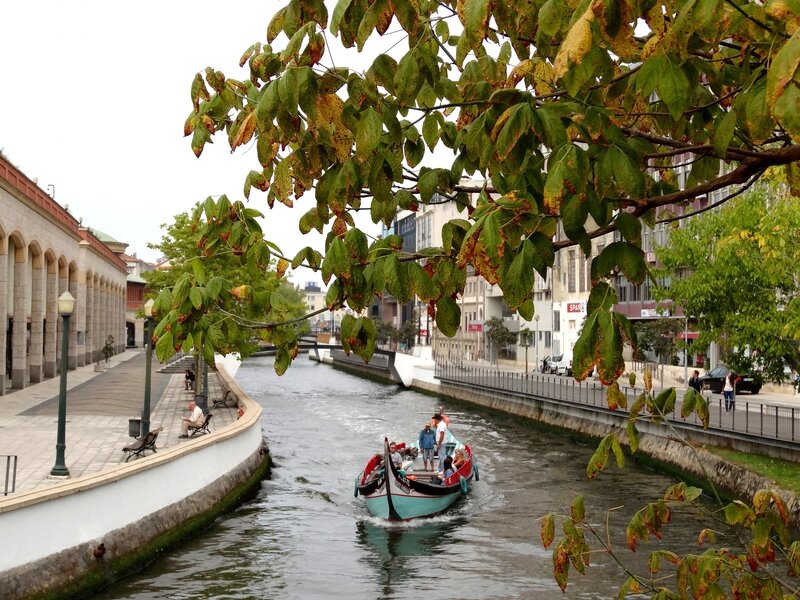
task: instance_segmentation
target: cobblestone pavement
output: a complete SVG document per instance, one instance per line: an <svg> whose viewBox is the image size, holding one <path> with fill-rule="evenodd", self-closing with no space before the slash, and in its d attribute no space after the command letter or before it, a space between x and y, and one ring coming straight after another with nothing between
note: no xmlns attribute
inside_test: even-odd
<svg viewBox="0 0 800 600"><path fill-rule="evenodd" d="M140 418L144 400L145 354L143 350L130 350L111 358L99 372L93 364L67 372L67 405L65 463L72 479L94 475L124 465L125 454L121 449L134 441L129 435L129 418ZM7 455L17 456L15 493L44 489L62 480L50 478L49 474L55 462L60 378L56 378L0 396L0 501L5 489ZM161 373L158 361L153 360L151 381L151 430L163 426L156 445L159 450L194 441L179 438L182 417L188 414L187 404L193 397L193 391L184 389L183 373ZM235 408L211 409L214 414L211 424L212 433L235 420L237 415ZM223 390L215 373L209 373L208 404L221 397ZM146 459L153 454L148 452L145 457L134 458L130 461Z"/></svg>

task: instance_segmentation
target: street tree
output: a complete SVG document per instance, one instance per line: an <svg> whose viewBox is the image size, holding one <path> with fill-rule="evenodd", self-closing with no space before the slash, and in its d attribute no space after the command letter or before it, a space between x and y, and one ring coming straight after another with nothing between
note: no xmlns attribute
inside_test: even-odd
<svg viewBox="0 0 800 600"><path fill-rule="evenodd" d="M762 369L766 378L777 381L784 379L785 364L796 370L800 367L797 336L786 324L792 322L786 309L795 305L800 297L800 206L789 198L782 186L762 184L732 201L723 208L689 220L671 231L666 245L656 249L656 255L661 265L654 275L669 282L668 286L654 289L653 294L658 300L670 300L681 307L690 316L700 335L695 343L701 348L717 341L727 363L737 370Z"/></svg>
<svg viewBox="0 0 800 600"><path fill-rule="evenodd" d="M160 243L148 246L159 251L164 260L163 268L142 273L150 291L158 297L165 295L184 299L173 307L179 325L188 322L196 323L193 330L177 336L162 322L155 332L155 347L158 354L170 353L179 349L186 351L199 350L209 364L214 364L213 352L236 352L245 357L257 349L259 341L273 342L279 347L279 352L288 352L282 345L286 338L295 339L310 329L306 320L304 297L288 280L281 278L272 266L265 268L242 259L228 248L220 247L216 253L198 256L197 249L200 236L193 221L202 209L197 205L193 216L186 212L176 215L173 223L161 225L165 231ZM247 323L261 318L267 309L280 319L280 324L272 328L249 327ZM217 300L211 305L205 305L204 300L213 293Z"/></svg>
<svg viewBox="0 0 800 600"><path fill-rule="evenodd" d="M501 356L508 357L508 345L516 345L518 334L509 330L506 326L504 320L500 317L493 317L486 321L486 335L490 343L490 346L493 350L493 357L498 358Z"/></svg>
<svg viewBox="0 0 800 600"><path fill-rule="evenodd" d="M683 320L667 317L649 321L642 321L635 323L634 329L636 334L639 351L650 351L655 354L660 364L671 364L672 360L679 345L679 336L684 328Z"/></svg>
<svg viewBox="0 0 800 600"><path fill-rule="evenodd" d="M529 0L521 3L484 0L339 0L331 12L323 0L289 0L270 19L265 40L250 45L239 60L247 75L237 79L211 67L196 75L191 87L192 109L183 128L197 157L214 138L226 140L232 150L252 147L253 167L244 177L243 195L259 197L259 208L306 203L298 220L299 230L325 232L325 248L285 252L262 238L255 209L227 197L207 199L196 221L198 254L210 257L223 249L264 270L273 258L281 265L321 270L330 310L346 306L358 314L386 290L402 303L418 297L441 332L453 337L462 321L457 299L463 293L468 270L501 287L508 307L530 321L534 270L546 277L558 250L576 245L589 257L592 239L616 230L621 235L591 260L592 285L584 325L574 349L574 373L582 380L595 368L608 387L609 408L620 406L619 377L624 370L623 347L635 341L631 323L612 309L617 299L610 281L621 273L636 285L649 274L641 246L641 224L652 224L672 207L718 190L730 196L759 179L770 165L785 168L790 192L799 192L800 115L800 7L797 0ZM723 575L738 595L754 589L765 596L779 579L751 572L774 558L773 532L788 551L776 494L761 494L750 507L734 507L724 515L730 524L757 530L745 556L710 549L708 557L653 554L652 569L657 573L664 558L679 564L675 586L683 596L718 590ZM203 319L230 290L210 288L203 277L189 273L184 285L163 291L158 298L159 334L173 337L158 350L161 357L215 324ZM391 223L398 209L412 210L439 201L453 202L463 216L442 225L440 246L404 253L399 235L371 242L352 219L355 211L368 210L374 222ZM588 562L583 504L576 501L554 553L554 574L565 588L570 565L581 572ZM651 505L631 523L629 546L650 533L660 535L669 517L668 503L691 500L697 493L683 487ZM342 322L342 346L368 360L374 350L375 325L366 317L347 316ZM637 419L658 419L674 400L674 391L637 400L627 436L634 451ZM596 477L612 453L621 461L620 437L604 438L590 467ZM625 591L649 590L671 598L652 577L629 580ZM682 406L708 418L705 403L687 391ZM288 367L296 342L286 336L279 371ZM280 317L266 305L261 327L279 327ZM333 42L358 55L340 60L330 52ZM251 321L232 318L229 327L252 327ZM546 520L542 539L551 544L551 520ZM181 310L190 294L197 301L190 313ZM223 337L206 335L210 344L225 345ZM464 184L463 175L485 183Z"/></svg>

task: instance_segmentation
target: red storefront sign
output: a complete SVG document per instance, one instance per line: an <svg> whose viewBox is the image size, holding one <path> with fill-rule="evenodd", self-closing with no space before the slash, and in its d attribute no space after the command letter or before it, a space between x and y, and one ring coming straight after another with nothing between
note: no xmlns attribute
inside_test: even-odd
<svg viewBox="0 0 800 600"><path fill-rule="evenodd" d="M585 303L581 302L576 302L572 303L567 303L567 313L581 313L585 311Z"/></svg>

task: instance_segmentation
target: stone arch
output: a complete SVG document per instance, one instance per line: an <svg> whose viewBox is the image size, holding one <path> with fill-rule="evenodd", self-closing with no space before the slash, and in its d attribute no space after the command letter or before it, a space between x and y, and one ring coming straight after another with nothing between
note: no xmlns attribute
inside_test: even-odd
<svg viewBox="0 0 800 600"><path fill-rule="evenodd" d="M11 345L7 339L8 325L8 295L10 287L10 282L8 278L9 268L8 254L9 246L9 235L6 233L7 229L0 219L0 395L5 395L8 364L7 358L11 356Z"/></svg>
<svg viewBox="0 0 800 600"><path fill-rule="evenodd" d="M8 322L6 338L9 351L6 355L6 373L11 379L11 387L19 389L24 388L28 380L27 347L28 312L27 299L29 294L28 259L29 251L28 242L20 231L16 230L9 233L8 240L7 278L8 283L7 296L7 308Z"/></svg>

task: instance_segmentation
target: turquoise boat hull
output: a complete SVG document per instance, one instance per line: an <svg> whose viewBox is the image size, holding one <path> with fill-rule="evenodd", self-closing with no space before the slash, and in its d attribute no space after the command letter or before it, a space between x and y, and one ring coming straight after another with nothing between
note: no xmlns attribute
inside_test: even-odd
<svg viewBox="0 0 800 600"><path fill-rule="evenodd" d="M355 481L355 495L364 497L367 508L372 515L379 518L393 521L406 520L436 515L445 511L458 500L469 492L473 479L477 480L477 470L470 446L463 446L451 437L448 447L452 449L459 447L464 449L468 459L453 475L444 481L434 480L430 472L421 472L414 468L414 460L404 463L404 469L398 469L392 462L388 447L388 440L385 440L384 454L375 454Z"/></svg>

